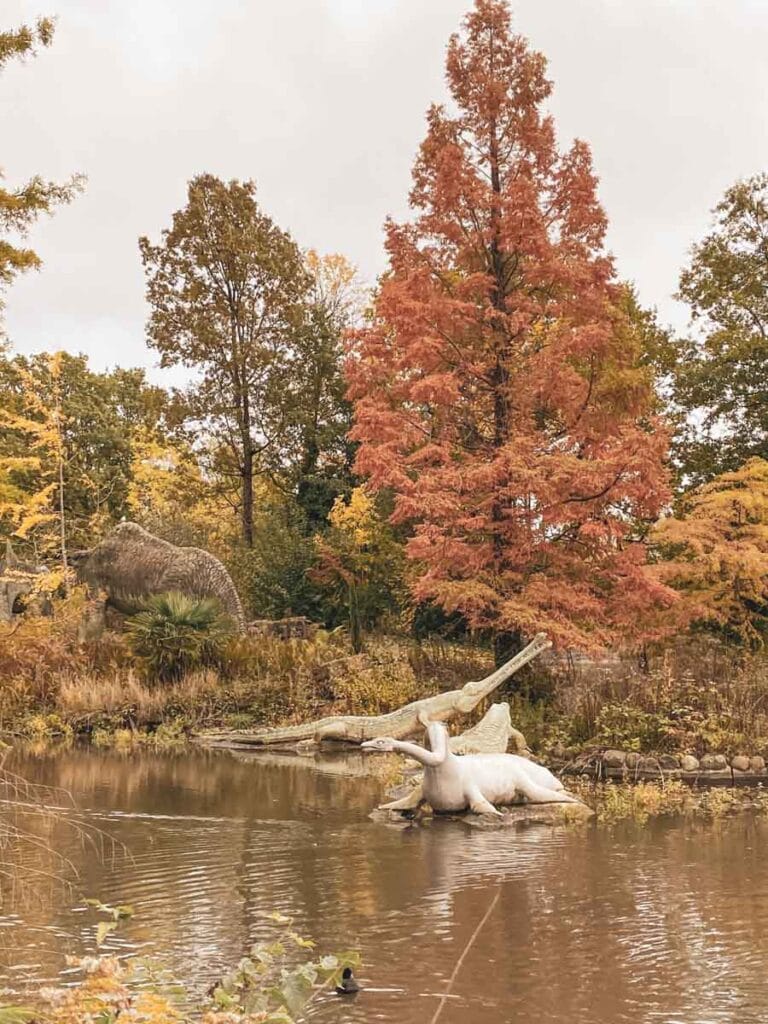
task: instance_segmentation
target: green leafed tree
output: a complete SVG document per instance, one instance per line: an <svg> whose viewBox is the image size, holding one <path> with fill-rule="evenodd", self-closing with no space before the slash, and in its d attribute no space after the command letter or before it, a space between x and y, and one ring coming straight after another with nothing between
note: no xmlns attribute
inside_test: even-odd
<svg viewBox="0 0 768 1024"><path fill-rule="evenodd" d="M340 254L321 256L311 250L306 254L305 263L312 282L306 305L302 328L297 337L290 398L292 421L286 435L285 463L290 487L304 516L308 531L323 528L335 499L352 489L354 447L347 436L351 426L351 405L346 398L347 385L343 372L344 340L346 331L361 320L363 295L357 280L355 268Z"/></svg>
<svg viewBox="0 0 768 1024"><path fill-rule="evenodd" d="M79 175L73 176L68 182L61 184L50 182L38 176L19 186L8 188L3 186L3 174L0 166L0 314L3 308L2 293L17 275L31 269L38 269L42 262L35 251L22 243L38 216L51 212L56 205L70 201L83 186L85 180ZM54 32L53 19L41 18L34 27L23 26L15 30L0 32L0 73L10 60L34 55L39 46L47 47L51 44Z"/></svg>
<svg viewBox="0 0 768 1024"><path fill-rule="evenodd" d="M224 181L205 173L189 182L186 206L175 213L158 246L140 238L140 247L147 280L147 298L151 309L147 330L149 344L161 353L161 366L183 365L197 371L197 379L186 395L189 418L220 439L218 470L238 492L243 542L250 547L254 538L254 476L271 462L281 441L289 411L285 396L288 391L292 343L303 314L302 305L311 283L296 243L259 209L253 182Z"/></svg>
<svg viewBox="0 0 768 1024"><path fill-rule="evenodd" d="M674 382L674 402L688 417L679 448L681 467L689 482L696 484L708 481L722 472L735 470L751 457L768 458L768 388L765 381L768 368L768 174L764 173L732 185L715 209L714 226L708 235L693 248L690 264L681 275L679 297L689 304L698 336L680 347Z"/></svg>

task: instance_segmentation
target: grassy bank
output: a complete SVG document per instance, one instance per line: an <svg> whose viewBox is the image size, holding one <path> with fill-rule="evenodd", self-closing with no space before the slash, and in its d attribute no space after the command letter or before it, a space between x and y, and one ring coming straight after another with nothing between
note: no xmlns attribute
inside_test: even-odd
<svg viewBox="0 0 768 1024"><path fill-rule="evenodd" d="M539 753L563 757L591 748L616 748L627 751L702 755L708 753L765 755L768 751L768 657L694 635L675 644L644 651L642 660L636 655L570 663L563 658L544 671L540 665L528 678L522 692L512 698L512 719L526 735L530 746Z"/></svg>
<svg viewBox="0 0 768 1024"><path fill-rule="evenodd" d="M353 655L346 633L318 631L312 639L298 640L230 636L222 639L211 662L159 679L152 663L137 653L127 633L106 633L100 640L80 642L84 598L77 594L57 605L53 618L22 618L12 626L0 626L0 731L35 738L84 735L98 743L131 742L150 733L159 742L171 741L193 730L251 728L300 722L330 714L375 714L392 710L409 701L486 675L492 668L490 652L482 646L437 640L418 642L404 635L367 637L365 654ZM531 665L494 698L510 701L513 722L525 735L531 748L541 756L561 758L595 747L644 753L768 755L768 657L694 637L678 644L644 652L644 658L611 656L600 660L543 658Z"/></svg>
<svg viewBox="0 0 768 1024"><path fill-rule="evenodd" d="M758 788L745 789L725 788L694 788L680 781L628 783L592 783L583 779L568 780L568 789L595 811L595 820L600 824L615 824L626 820L642 825L655 818L675 817L703 821L712 821L747 812L762 816L768 815L768 791Z"/></svg>
<svg viewBox="0 0 768 1024"><path fill-rule="evenodd" d="M437 689L457 687L492 670L490 654L482 648L434 641L422 643L384 636L369 638L364 655L353 655L345 632L328 633L320 630L309 640L282 640L259 637L229 638L216 664L186 672L178 679L159 681L141 658L135 656L125 634L108 633L97 641L79 642L80 603L75 599L60 606L54 619L30 618L0 629L0 728L4 734L38 738L86 734L99 744L148 734L170 740L185 732L216 728L241 729L297 722L329 714L374 714L389 711Z"/></svg>

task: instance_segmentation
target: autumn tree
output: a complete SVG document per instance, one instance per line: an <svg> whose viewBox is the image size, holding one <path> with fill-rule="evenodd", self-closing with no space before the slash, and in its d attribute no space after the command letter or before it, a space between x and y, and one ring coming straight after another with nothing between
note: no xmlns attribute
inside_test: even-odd
<svg viewBox="0 0 768 1024"><path fill-rule="evenodd" d="M138 522L153 533L175 544L202 547L224 558L238 540L239 526L235 510L215 484L206 478L202 468L200 454L186 437L168 434L141 424L130 437L132 464L127 499L128 511L131 519Z"/></svg>
<svg viewBox="0 0 768 1024"><path fill-rule="evenodd" d="M754 457L738 470L722 474L686 494L676 515L663 518L653 530L652 539L659 556L656 568L659 578L678 592L680 597L671 621L682 627L692 624L753 647L762 647L768 635L768 461Z"/></svg>
<svg viewBox="0 0 768 1024"><path fill-rule="evenodd" d="M675 402L688 418L681 458L684 473L691 483L706 481L724 470L735 470L752 456L768 458L768 393L764 385L768 363L768 173L735 183L714 210L715 222L712 231L693 248L691 262L681 276L679 297L689 304L697 334L680 348L674 391Z"/></svg>
<svg viewBox="0 0 768 1024"><path fill-rule="evenodd" d="M218 471L236 485L239 497L242 537L247 547L253 544L255 474L269 462L283 435L290 408L284 397L289 391L292 343L303 314L302 303L311 284L300 251L289 235L278 228L257 204L253 182L224 181L206 173L189 182L186 206L174 214L171 227L163 232L159 246L140 238L140 247L147 280L147 297L151 310L147 326L148 343L161 353L161 366L184 365L199 374L186 396L190 419L220 439Z"/></svg>
<svg viewBox="0 0 768 1024"><path fill-rule="evenodd" d="M79 174L63 185L49 182L38 176L18 187L9 189L2 186L3 176L0 171L0 314L3 308L2 292L19 273L40 267L40 257L31 249L17 243L19 237L24 238L37 218L44 213L50 213L56 205L70 201L83 186L84 180ZM48 47L53 40L54 24L50 18L41 18L34 27L24 26L16 30L0 32L0 73L9 61L35 54L38 46Z"/></svg>
<svg viewBox="0 0 768 1024"><path fill-rule="evenodd" d="M357 468L375 487L395 490L394 521L413 526L407 553L420 567L414 595L463 614L472 626L494 630L499 660L525 636L544 629L560 644L589 648L610 642L619 631L638 622L649 605L670 599L667 590L645 572L645 551L632 532L637 522L655 518L668 494L663 462L668 438L654 416L651 376L620 306L613 265L603 246L607 220L598 201L589 148L580 140L561 153L552 120L542 109L551 92L544 58L511 32L509 9L503 0L477 0L461 34L450 38L446 76L453 103L429 109L427 134L414 167L410 223L386 225L389 268L377 293L371 326L359 332L348 369L356 415L352 437L360 443Z"/></svg>
<svg viewBox="0 0 768 1024"><path fill-rule="evenodd" d="M363 629L373 627L385 614L397 611L403 581L402 550L376 505L375 498L367 492L363 485L353 489L347 501L340 495L335 501L328 517L329 529L315 538L319 564L312 570L312 577L332 590L336 608L345 608L352 647L355 652L363 650Z"/></svg>
<svg viewBox="0 0 768 1024"><path fill-rule="evenodd" d="M43 425L53 396L59 395L61 444L63 448L64 508L69 546L87 547L130 511L128 498L132 480L134 456L134 435L146 433L171 446L173 431L167 426L168 397L163 389L149 384L142 369L118 369L100 373L90 369L86 357L59 352L54 361L48 353L12 356L0 352L0 404L7 417L19 416ZM0 430L0 458L10 459L28 454L28 436L22 431ZM15 472L12 480L22 503L31 499L37 488L36 474Z"/></svg>

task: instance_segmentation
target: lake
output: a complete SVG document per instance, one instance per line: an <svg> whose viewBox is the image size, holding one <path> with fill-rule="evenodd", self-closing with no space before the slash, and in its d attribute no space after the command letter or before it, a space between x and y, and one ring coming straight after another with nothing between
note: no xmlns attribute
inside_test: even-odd
<svg viewBox="0 0 768 1024"><path fill-rule="evenodd" d="M369 774L370 761L361 753L320 758L194 750L168 754L73 748L37 755L15 751L7 765L30 781L68 790L87 821L112 838L95 848L61 823L51 823L46 839L72 862L79 875L71 891L34 885L25 905L0 918L4 986L17 991L68 978L63 955L94 952L97 915L83 905L82 896L132 905L136 914L107 939L103 950L123 957L153 954L194 992L202 992L245 953L252 942L271 933L264 915L275 910L294 916L296 929L324 950L359 948L365 964L358 975L367 988L351 1003L329 995L310 1012L311 1020L427 1024L461 953L497 893L499 901L463 963L440 1024L531 1021L576 1024L750 1024L768 1020L768 822L745 816L705 825L669 820L644 825L551 827L538 825L500 831L475 830L450 819L402 829L374 823L367 816L383 795L384 783Z"/></svg>

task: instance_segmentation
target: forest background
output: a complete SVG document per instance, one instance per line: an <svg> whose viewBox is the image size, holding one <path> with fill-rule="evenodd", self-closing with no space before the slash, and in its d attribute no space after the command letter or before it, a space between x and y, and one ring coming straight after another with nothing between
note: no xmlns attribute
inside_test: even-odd
<svg viewBox="0 0 768 1024"><path fill-rule="evenodd" d="M768 400L764 385L768 321L768 175L750 172L726 191L680 272L676 295L690 310L691 330L674 332L615 274L588 144L559 145L547 105L552 88L543 57L513 32L508 6L499 0L478 0L446 52L447 103L433 106L413 173L409 220L386 225L388 270L368 289L345 256L305 249L262 210L254 182L199 174L190 180L185 204L138 244L146 282L148 344L164 367L182 367L185 386L163 389L138 368L93 369L86 358L59 351L21 356L6 342L0 355L0 536L25 564L46 565L56 613L8 634L3 677L12 718L32 691L34 713L82 701L82 679L127 673L159 716L147 663L122 639L97 655L75 642L70 552L93 545L125 517L176 544L202 546L229 568L251 619L305 616L356 652L389 644L366 693L316 692L310 701L390 706L435 671L435 656L392 655L392 644L448 643L474 661L492 651L499 662L539 628L547 631L563 655L612 653L645 668L684 639L700 653L661 686L626 681L592 703L559 682L547 684L545 697L578 720L582 738L675 732L673 706L690 707L699 746L737 745L763 732L760 657L768 628ZM63 184L36 179L0 189L0 280L5 288L40 261L25 239L38 216L76 198L87 182L78 176ZM224 693L227 679L263 679L276 655L231 648L204 667ZM55 26L47 20L0 34L0 67L51 45ZM305 711L294 688L275 708L239 693L226 714L285 717ZM107 705L79 709L80 722L131 718L119 697ZM734 692L750 677L750 721L734 708ZM55 650L59 668L40 666L40 644ZM407 683L383 666L409 665ZM534 712L550 742L558 730ZM720 678L710 679L716 646ZM293 663L283 676L305 679Z"/></svg>

